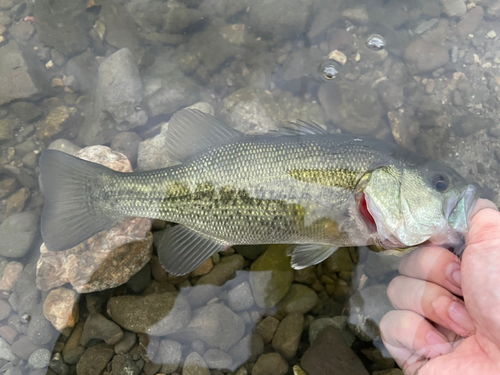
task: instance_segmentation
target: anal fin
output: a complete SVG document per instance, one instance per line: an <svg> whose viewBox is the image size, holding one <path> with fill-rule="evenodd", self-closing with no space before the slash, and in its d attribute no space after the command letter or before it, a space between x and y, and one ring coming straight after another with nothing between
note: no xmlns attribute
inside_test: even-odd
<svg viewBox="0 0 500 375"><path fill-rule="evenodd" d="M165 270L174 275L178 276L186 274L194 270L215 253L222 251L230 247L230 244L216 240L204 234L195 231L183 225L177 225L166 230L164 235L159 244L158 251L158 256L161 263Z"/></svg>
<svg viewBox="0 0 500 375"><path fill-rule="evenodd" d="M287 249L287 255L291 257L291 264L293 269L299 270L319 263L323 261L333 254L339 247L338 246L315 244L303 244L299 245L294 245Z"/></svg>

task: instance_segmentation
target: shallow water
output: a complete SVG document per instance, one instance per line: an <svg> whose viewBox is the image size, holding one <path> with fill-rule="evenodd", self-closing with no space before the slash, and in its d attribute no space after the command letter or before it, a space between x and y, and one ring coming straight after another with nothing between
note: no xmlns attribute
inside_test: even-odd
<svg viewBox="0 0 500 375"><path fill-rule="evenodd" d="M499 10L495 3L457 0L428 1L256 0L117 0L113 1L39 0L0 0L0 373L11 374L181 374L301 374L316 375L315 362L334 372L336 360L320 362L330 344L340 358L354 352L358 358L342 370L353 374L401 374L381 343L377 324L390 305L384 289L397 272L399 256L374 252L366 248L343 248L321 264L297 272L291 269L283 246L236 247L214 256L187 277L173 277L162 269L154 252L165 222L154 222L151 235L148 220L124 220L116 230L66 252L50 253L42 246L38 222L44 202L38 181L40 152L49 147L74 154L85 146L104 145L124 154L130 160L120 159L123 170L148 170L177 164L164 151L165 140L162 128L174 112L191 105L213 115L242 132L261 135L291 122L305 121L324 125L330 132L364 134L399 144L425 156L448 163L468 179L485 187L483 195L500 205L500 129L497 125L500 94ZM320 344L310 346L325 325L338 328L325 330Z"/></svg>

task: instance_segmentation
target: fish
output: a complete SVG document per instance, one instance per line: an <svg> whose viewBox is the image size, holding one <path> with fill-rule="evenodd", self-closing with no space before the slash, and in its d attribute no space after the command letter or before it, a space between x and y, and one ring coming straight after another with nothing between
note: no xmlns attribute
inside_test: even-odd
<svg viewBox="0 0 500 375"><path fill-rule="evenodd" d="M141 172L121 173L56 150L45 150L40 157L41 180L45 201L41 219L41 233L48 250L59 251L71 248L99 232L108 229L124 217L141 217L163 220L178 224L166 229L157 249L160 262L167 271L175 275L190 273L214 254L235 245L256 244L291 244L287 251L294 269L300 269L322 262L340 247L349 246L378 245L386 249L416 246L428 242L451 245L462 243L472 209L481 192L478 184L468 182L452 168L438 161L430 160L394 144L363 136L346 134L330 134L317 124L297 123L264 135L245 135L209 115L194 109L184 109L175 113L168 123L165 152L181 164L161 169Z"/></svg>

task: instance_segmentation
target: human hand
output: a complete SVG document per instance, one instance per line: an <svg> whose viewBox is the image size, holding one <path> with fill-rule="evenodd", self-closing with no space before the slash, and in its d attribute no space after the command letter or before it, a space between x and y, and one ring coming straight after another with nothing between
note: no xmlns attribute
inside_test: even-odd
<svg viewBox="0 0 500 375"><path fill-rule="evenodd" d="M470 230L466 237L466 247L461 262L455 255L443 248L436 246L423 247L412 252L402 259L399 268L401 275L392 280L388 288L388 295L395 309L387 313L380 323L380 327L384 344L406 375L457 375L487 375L500 374L500 214L494 204L487 200L479 199L471 218ZM463 296L463 300L456 296Z"/></svg>

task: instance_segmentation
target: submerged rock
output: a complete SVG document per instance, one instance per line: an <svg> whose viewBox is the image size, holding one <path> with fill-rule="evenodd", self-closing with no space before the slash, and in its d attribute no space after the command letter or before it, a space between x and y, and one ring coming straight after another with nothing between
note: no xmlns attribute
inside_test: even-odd
<svg viewBox="0 0 500 375"><path fill-rule="evenodd" d="M292 359L297 352L301 335L303 330L304 319L303 315L294 313L287 316L280 322L272 341L273 348L287 359Z"/></svg>
<svg viewBox="0 0 500 375"><path fill-rule="evenodd" d="M77 304L78 295L74 290L66 288L58 288L50 291L45 300L43 306L43 312L45 316L53 325L57 330L61 331L66 328L74 326L78 320L79 316L79 308Z"/></svg>
<svg viewBox="0 0 500 375"><path fill-rule="evenodd" d="M101 343L86 349L86 350L81 357L76 366L76 373L79 375L89 375L100 374L105 368L108 363L114 355L114 352L112 346L102 343Z"/></svg>
<svg viewBox="0 0 500 375"><path fill-rule="evenodd" d="M78 293L86 293L113 288L126 282L146 264L150 259L152 251L152 235L150 231L151 224L149 219L141 218L125 218L110 229L99 233L69 250L54 252L47 249L44 243L40 249L41 253L37 268L37 276L36 280L38 288L42 290L49 290L67 283L71 284ZM76 156L86 160L92 161L122 172L128 172L132 170L129 162L124 155L115 152L104 146L92 146L79 151Z"/></svg>
<svg viewBox="0 0 500 375"><path fill-rule="evenodd" d="M289 368L288 364L282 356L278 353L269 353L267 354L263 354L259 357L252 370L252 375L283 375L287 373Z"/></svg>
<svg viewBox="0 0 500 375"><path fill-rule="evenodd" d="M409 70L410 74L418 74L427 72L431 72L439 68L449 62L449 53L446 47L441 45L427 43L421 39L414 39L406 48L403 56L406 64Z"/></svg>
<svg viewBox="0 0 500 375"><path fill-rule="evenodd" d="M105 318L103 315L95 313L96 314L90 314L85 323L83 332L80 341L83 346L87 346L90 341L96 339L100 340L104 340L106 344L112 345L116 344L121 340L123 336L123 332L117 324Z"/></svg>
<svg viewBox="0 0 500 375"><path fill-rule="evenodd" d="M38 217L34 213L28 212L20 212L22 213L13 214L3 221L0 227L0 238L2 239L0 242L0 255L3 256L13 258L19 258L25 256L28 252L37 232Z"/></svg>
<svg viewBox="0 0 500 375"><path fill-rule="evenodd" d="M191 352L186 358L183 367L182 375L210 375L210 371L206 363L200 355L196 352Z"/></svg>
<svg viewBox="0 0 500 375"><path fill-rule="evenodd" d="M155 293L143 296L122 296L111 298L108 302L107 307L107 311L110 317L117 323L124 328L134 332L142 333L146 333L153 336L161 336L174 333L179 330L189 322L191 315L191 309L185 298L174 293L166 292L168 293Z"/></svg>

